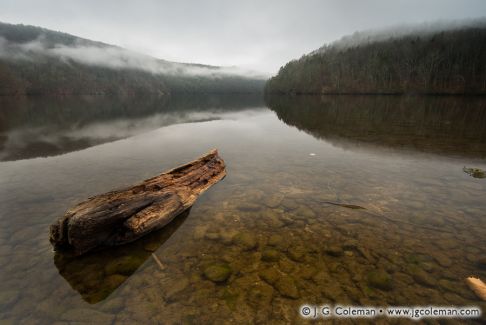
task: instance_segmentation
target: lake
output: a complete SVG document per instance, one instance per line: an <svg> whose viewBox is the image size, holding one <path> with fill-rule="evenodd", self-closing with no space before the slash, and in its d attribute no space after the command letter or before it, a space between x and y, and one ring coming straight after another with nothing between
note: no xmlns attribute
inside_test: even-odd
<svg viewBox="0 0 486 325"><path fill-rule="evenodd" d="M486 178L472 177L464 167L486 169L486 99L479 97L349 96L303 96L262 98L258 96L230 95L177 98L123 98L89 97L62 99L32 98L18 99L0 98L0 323L45 324L60 322L136 324L143 323L186 324L309 323L298 315L300 305L418 306L480 306L486 313L486 307L465 284L465 277L474 275L486 280ZM74 258L52 250L48 237L49 226L70 207L90 196L130 185L196 158L215 147L227 164L227 178L209 189L190 210L175 219L169 226L134 243ZM224 273L225 282L214 282L207 278L209 268ZM152 253L160 259L162 267L157 264Z"/></svg>

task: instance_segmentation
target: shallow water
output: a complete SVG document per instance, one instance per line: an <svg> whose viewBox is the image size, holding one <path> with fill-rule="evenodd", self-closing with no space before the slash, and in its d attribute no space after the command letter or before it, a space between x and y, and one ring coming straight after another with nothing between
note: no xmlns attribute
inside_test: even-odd
<svg viewBox="0 0 486 325"><path fill-rule="evenodd" d="M308 323L299 317L300 304L342 304L370 306L407 305L481 306L486 313L486 306L466 286L463 279L471 274L486 279L486 179L474 178L463 171L464 166L486 169L486 100L481 98L435 97L344 96L273 98L264 103L258 98L237 97L184 100L87 98L61 101L31 100L2 102L0 145L0 321L28 324L51 324L55 322L199 324L260 323ZM75 259L53 252L48 239L48 226L69 207L91 195L129 185L195 158L216 146L227 163L227 177L204 194L187 214L178 217L169 227L132 244L94 253ZM210 267L229 277L221 283L207 279ZM151 256L152 251L162 261L162 270Z"/></svg>

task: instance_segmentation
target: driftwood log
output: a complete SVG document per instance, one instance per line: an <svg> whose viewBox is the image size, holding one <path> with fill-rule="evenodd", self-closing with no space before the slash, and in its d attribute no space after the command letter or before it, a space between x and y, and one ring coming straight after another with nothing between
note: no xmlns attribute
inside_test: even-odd
<svg viewBox="0 0 486 325"><path fill-rule="evenodd" d="M180 214L192 206L198 197L210 187L224 178L226 174L224 161L219 157L217 150L212 151L194 161L173 169L153 178L148 179L137 185L127 188L110 192L92 197L70 209L50 227L50 240L55 249L66 248L73 251L74 255L81 255L97 247L121 245L135 240L154 230L159 229L167 224Z"/></svg>

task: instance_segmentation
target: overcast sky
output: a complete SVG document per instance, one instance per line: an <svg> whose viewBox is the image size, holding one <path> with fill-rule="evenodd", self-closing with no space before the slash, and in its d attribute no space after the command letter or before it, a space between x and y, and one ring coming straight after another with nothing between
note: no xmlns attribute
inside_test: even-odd
<svg viewBox="0 0 486 325"><path fill-rule="evenodd" d="M246 1L219 0L201 1L175 0L171 1L141 0L134 1L114 0L0 0L0 21L35 25L117 45L167 60L242 67L272 74L282 65L289 61L354 31L380 28L403 23L419 23L444 19L460 19L486 16L486 1L482 0L360 0L344 0Z"/></svg>

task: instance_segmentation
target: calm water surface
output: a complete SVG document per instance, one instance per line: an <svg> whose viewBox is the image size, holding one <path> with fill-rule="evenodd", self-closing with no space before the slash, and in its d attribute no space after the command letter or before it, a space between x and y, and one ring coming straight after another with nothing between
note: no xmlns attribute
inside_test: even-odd
<svg viewBox="0 0 486 325"><path fill-rule="evenodd" d="M471 274L486 279L486 179L474 178L462 171L464 166L486 169L486 100L481 98L434 97L318 97L270 98L266 104L259 98L241 96L186 99L114 99L104 98L0 100L0 324L94 323L99 324L198 324L309 323L297 316L301 304L404 305L472 305L486 307L466 286L463 279ZM201 155L212 148L218 148L227 165L227 177L204 194L188 212L178 217L170 226L132 244L75 258L53 252L48 239L48 226L70 206L92 195L132 184ZM211 267L229 278L217 284L207 278ZM163 262L161 269L152 257L152 251Z"/></svg>

